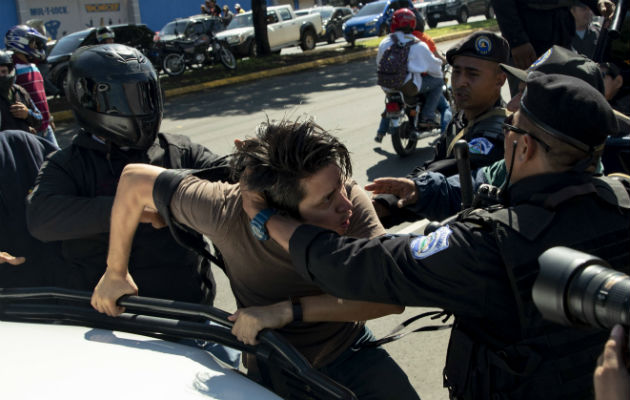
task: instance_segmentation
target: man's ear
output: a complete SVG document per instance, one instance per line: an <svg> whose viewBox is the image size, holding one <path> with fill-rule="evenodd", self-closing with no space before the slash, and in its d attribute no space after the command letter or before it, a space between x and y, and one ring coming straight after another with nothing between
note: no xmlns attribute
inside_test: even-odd
<svg viewBox="0 0 630 400"><path fill-rule="evenodd" d="M623 86L623 78L620 73L613 81L613 86L615 93Z"/></svg>
<svg viewBox="0 0 630 400"><path fill-rule="evenodd" d="M522 135L522 141L523 145L519 156L522 156L522 161L527 161L532 159L537 151L543 150L541 146L529 135Z"/></svg>
<svg viewBox="0 0 630 400"><path fill-rule="evenodd" d="M496 83L499 88L502 88L505 83L507 79L507 76L505 72L503 72L499 67L499 71L496 76Z"/></svg>

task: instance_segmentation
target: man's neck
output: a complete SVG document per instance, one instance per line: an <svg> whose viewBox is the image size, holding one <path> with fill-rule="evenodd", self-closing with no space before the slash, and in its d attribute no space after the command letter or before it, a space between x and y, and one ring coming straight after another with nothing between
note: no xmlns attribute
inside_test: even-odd
<svg viewBox="0 0 630 400"><path fill-rule="evenodd" d="M471 121L475 119L495 107L495 105L499 102L500 98L500 94L498 94L491 103L486 104L482 107L468 108L462 110L467 121Z"/></svg>
<svg viewBox="0 0 630 400"><path fill-rule="evenodd" d="M28 60L23 54L19 53L15 53L15 57L19 63L24 64L30 64Z"/></svg>

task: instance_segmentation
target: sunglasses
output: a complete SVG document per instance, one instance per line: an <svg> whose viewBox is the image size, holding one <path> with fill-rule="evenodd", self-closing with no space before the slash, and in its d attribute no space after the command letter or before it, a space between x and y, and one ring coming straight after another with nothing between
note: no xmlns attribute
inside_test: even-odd
<svg viewBox="0 0 630 400"><path fill-rule="evenodd" d="M513 113L505 119L502 125L504 136L510 131L520 135L528 135L542 146L546 153L550 151L550 146L536 136L530 132L521 128L517 127L513 125Z"/></svg>

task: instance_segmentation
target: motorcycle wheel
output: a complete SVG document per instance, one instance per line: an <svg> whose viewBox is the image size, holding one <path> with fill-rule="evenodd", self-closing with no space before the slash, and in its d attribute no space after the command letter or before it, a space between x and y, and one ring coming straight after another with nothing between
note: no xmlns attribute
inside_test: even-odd
<svg viewBox="0 0 630 400"><path fill-rule="evenodd" d="M166 56L163 61L163 68L166 73L170 76L177 76L181 75L184 71L186 66L185 64L183 55L172 53Z"/></svg>
<svg viewBox="0 0 630 400"><path fill-rule="evenodd" d="M233 53L227 48L223 46L222 45L219 51L219 57L221 62L227 69L231 70L235 70L237 65L236 63L236 59Z"/></svg>
<svg viewBox="0 0 630 400"><path fill-rule="evenodd" d="M409 121L403 121L397 129L393 128L391 131L392 142L394 149L399 156L404 157L409 155L413 153L416 148L417 140L409 138L409 135L411 130Z"/></svg>

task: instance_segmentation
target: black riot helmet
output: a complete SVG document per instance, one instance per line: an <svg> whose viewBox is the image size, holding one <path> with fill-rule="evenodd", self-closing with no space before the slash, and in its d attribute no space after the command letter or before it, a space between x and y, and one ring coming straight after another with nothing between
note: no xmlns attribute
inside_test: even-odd
<svg viewBox="0 0 630 400"><path fill-rule="evenodd" d="M79 125L85 130L118 146L139 149L146 149L154 142L162 120L163 107L158 78L152 65L138 49L119 44L106 44L102 45L83 47L74 52L70 60L66 90L66 97L70 104Z"/></svg>
<svg viewBox="0 0 630 400"><path fill-rule="evenodd" d="M4 50L0 50L0 66L6 66L8 69L8 73L6 76L0 77L0 88L8 87L12 86L15 82L16 78L15 67L12 57L12 53Z"/></svg>

